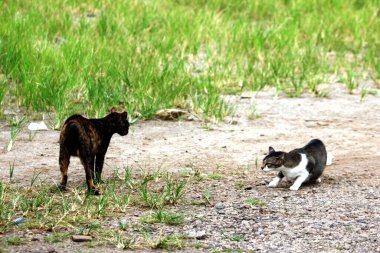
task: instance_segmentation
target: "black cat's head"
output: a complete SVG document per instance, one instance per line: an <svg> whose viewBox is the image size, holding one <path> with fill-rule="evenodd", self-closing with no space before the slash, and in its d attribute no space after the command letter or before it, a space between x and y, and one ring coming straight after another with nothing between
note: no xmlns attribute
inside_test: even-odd
<svg viewBox="0 0 380 253"><path fill-rule="evenodd" d="M109 121L109 125L111 129L112 127L113 132L117 133L122 136L127 135L129 130L129 126L130 126L128 119L128 113L124 111L125 112L117 112L115 108L113 108L112 107L111 112L107 117Z"/></svg>
<svg viewBox="0 0 380 253"><path fill-rule="evenodd" d="M267 156L263 159L263 164L260 168L264 171L274 171L281 167L285 162L285 152L277 151L276 151L271 147L269 147L269 152Z"/></svg>

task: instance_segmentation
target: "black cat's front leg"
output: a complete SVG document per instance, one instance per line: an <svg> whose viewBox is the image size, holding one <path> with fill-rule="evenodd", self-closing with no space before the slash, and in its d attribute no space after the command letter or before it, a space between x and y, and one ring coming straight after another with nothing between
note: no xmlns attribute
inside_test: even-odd
<svg viewBox="0 0 380 253"><path fill-rule="evenodd" d="M284 176L282 172L279 172L277 176L277 177L274 178L268 185L268 187L273 188L277 187L280 182Z"/></svg>
<svg viewBox="0 0 380 253"><path fill-rule="evenodd" d="M95 183L97 184L102 182L101 180L101 176L104 163L105 153L101 153L96 155L95 170Z"/></svg>

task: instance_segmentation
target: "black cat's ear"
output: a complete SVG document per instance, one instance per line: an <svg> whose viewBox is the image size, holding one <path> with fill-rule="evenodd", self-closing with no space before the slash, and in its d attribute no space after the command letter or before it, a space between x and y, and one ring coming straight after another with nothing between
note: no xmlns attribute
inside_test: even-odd
<svg viewBox="0 0 380 253"><path fill-rule="evenodd" d="M117 111L115 107L112 107L110 112L112 113L117 112Z"/></svg>
<svg viewBox="0 0 380 253"><path fill-rule="evenodd" d="M273 147L269 147L269 154L275 152L275 151Z"/></svg>

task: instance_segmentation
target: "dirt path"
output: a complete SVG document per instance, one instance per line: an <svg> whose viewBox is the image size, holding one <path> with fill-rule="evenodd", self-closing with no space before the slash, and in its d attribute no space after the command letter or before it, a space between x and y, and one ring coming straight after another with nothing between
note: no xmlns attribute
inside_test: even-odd
<svg viewBox="0 0 380 253"><path fill-rule="evenodd" d="M218 171L229 176L211 186L215 193L214 203L222 203L223 208L193 206L190 221L182 227L174 228L180 231L192 229L205 231L207 236L203 243L209 246L203 250L232 248L244 250L295 252L310 248L317 252L352 251L357 252L380 251L378 239L374 239L380 232L378 225L380 221L380 168L380 95L368 96L361 103L359 95L349 95L337 86L330 93L330 98L317 98L306 95L300 98L275 97L273 92L269 91L240 96L229 96L224 98L235 106L235 116L229 119L227 123L211 124L184 121L174 122L152 120L132 125L129 136L123 137L115 135L112 139L106 160L105 176L110 175L114 169L129 166L146 170L159 168L175 172L197 167L203 172ZM267 189L264 180L269 180L275 175L262 173L255 165L257 160L261 161L269 146L285 151L302 146L313 138L321 138L335 158L333 165L326 168L321 185L303 187L296 193L288 191L286 182L278 189ZM49 184L58 182L60 177L58 166L58 131L38 132L31 142L27 131L20 134L10 152L0 151L0 180L7 181L9 176L9 165L14 164L14 180L20 184L28 184L33 174L40 173L39 178ZM84 181L84 171L77 159L72 159L69 171L69 184ZM267 207L259 210L247 208L242 199L258 196L267 201ZM9 140L10 130L4 126L0 133L0 149L4 148ZM253 106L259 117L253 120L247 118ZM233 234L244 234L244 240L227 240ZM186 197L194 199L197 195L196 189ZM239 181L247 190L234 188ZM233 171L245 171L243 175L235 175ZM205 185L200 185L198 189L204 189Z"/></svg>

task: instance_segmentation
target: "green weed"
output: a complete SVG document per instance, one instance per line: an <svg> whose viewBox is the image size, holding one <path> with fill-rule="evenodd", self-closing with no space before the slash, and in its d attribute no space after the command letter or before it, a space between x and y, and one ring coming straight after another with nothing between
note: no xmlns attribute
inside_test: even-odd
<svg viewBox="0 0 380 253"><path fill-rule="evenodd" d="M181 249L185 246L186 242L186 238L180 235L174 235L176 234L173 235L169 235L159 239L155 244L155 245L152 247L156 249L171 250L176 250Z"/></svg>
<svg viewBox="0 0 380 253"><path fill-rule="evenodd" d="M7 244L10 245L19 245L26 244L27 242L27 240L19 237L10 237L6 239Z"/></svg>
<svg viewBox="0 0 380 253"><path fill-rule="evenodd" d="M54 234L50 234L45 237L44 236L44 240L45 242L54 243L61 242L69 238L70 236L70 234L68 233L52 233Z"/></svg>
<svg viewBox="0 0 380 253"><path fill-rule="evenodd" d="M161 210L155 210L154 212L147 215L142 218L142 220L144 223L148 223L152 224L157 223L163 223L169 225L178 225L183 223L184 222L184 218L183 215L176 213L164 211L165 210L159 209Z"/></svg>
<svg viewBox="0 0 380 253"><path fill-rule="evenodd" d="M14 116L10 121L9 123L11 128L10 131L10 141L7 147L7 152L11 151L12 148L14 143L16 140L16 138L21 131L24 126L27 124L25 116L20 119L16 116Z"/></svg>
<svg viewBox="0 0 380 253"><path fill-rule="evenodd" d="M252 206L265 206L266 204L265 202L259 199L253 198L249 198L247 201L248 204Z"/></svg>

